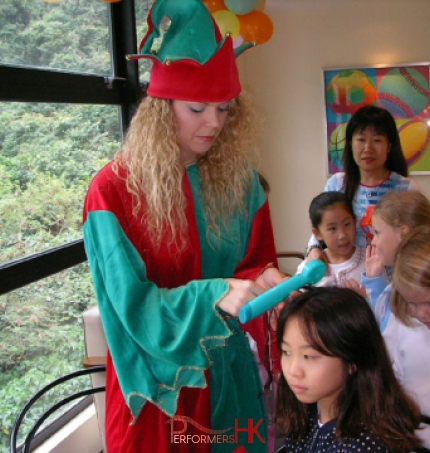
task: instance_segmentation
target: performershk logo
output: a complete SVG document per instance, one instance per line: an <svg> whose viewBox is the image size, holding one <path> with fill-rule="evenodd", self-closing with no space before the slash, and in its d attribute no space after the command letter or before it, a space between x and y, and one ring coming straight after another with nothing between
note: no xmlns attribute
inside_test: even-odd
<svg viewBox="0 0 430 453"><path fill-rule="evenodd" d="M235 421L235 426L233 427L222 430L212 430L201 425L189 417L179 415L170 418L168 422L171 426L171 443L178 444L185 444L192 443L196 444L201 443L216 444L229 443L233 444L238 442L238 434L241 432L247 432L247 443L251 445L255 441L265 443L264 439L259 433L258 428L263 421L262 417L255 425L253 419L248 419L248 425L245 427L239 427L237 418ZM186 434L189 423L199 430L202 434Z"/></svg>

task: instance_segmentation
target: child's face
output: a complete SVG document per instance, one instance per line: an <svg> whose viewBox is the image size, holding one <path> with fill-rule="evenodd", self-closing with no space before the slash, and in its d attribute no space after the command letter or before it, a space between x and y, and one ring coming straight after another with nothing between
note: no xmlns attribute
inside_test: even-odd
<svg viewBox="0 0 430 453"><path fill-rule="evenodd" d="M340 358L324 355L312 348L302 334L297 318L292 318L286 324L284 328L281 360L282 372L289 386L299 401L308 404L318 402L321 413L322 423L337 416L333 411L339 394L345 384L346 378L345 366Z"/></svg>
<svg viewBox="0 0 430 453"><path fill-rule="evenodd" d="M375 247L383 265L388 266L393 266L395 254L403 236L401 227L394 227L388 224L377 214L373 214L372 219L372 225L374 232L374 236L370 244Z"/></svg>
<svg viewBox="0 0 430 453"><path fill-rule="evenodd" d="M331 207L325 209L322 215L322 219L318 229L313 229L313 232L317 239L324 241L327 247L328 258L331 263L337 263L346 261L352 256L355 250L355 241L356 237L355 220L351 214L345 207L343 203L337 203Z"/></svg>
<svg viewBox="0 0 430 453"><path fill-rule="evenodd" d="M398 286L398 290L408 304L409 309L411 315L420 321L424 324L430 329L430 288L424 288L419 290L409 287L405 285L399 284Z"/></svg>
<svg viewBox="0 0 430 453"><path fill-rule="evenodd" d="M364 131L355 132L352 137L352 149L353 157L360 170L368 172L372 172L374 170L380 170L385 165L390 147L390 145L386 136L378 134L373 127L368 126Z"/></svg>

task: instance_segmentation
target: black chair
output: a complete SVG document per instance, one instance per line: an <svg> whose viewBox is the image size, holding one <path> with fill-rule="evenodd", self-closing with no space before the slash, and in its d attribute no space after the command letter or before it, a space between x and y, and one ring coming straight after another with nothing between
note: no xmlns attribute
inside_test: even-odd
<svg viewBox="0 0 430 453"><path fill-rule="evenodd" d="M43 413L35 423L26 437L22 445L17 445L18 439L18 433L26 415L35 403L46 393L53 388L62 384L67 381L84 375L88 375L94 373L105 372L106 366L98 366L92 368L80 370L69 374L55 380L43 388L32 397L25 405L16 419L11 432L10 443L10 453L16 453L19 451L23 453L29 453L31 444L38 430L47 418L60 408L73 400L97 393L105 391L105 387L96 387L83 390L66 397L56 403Z"/></svg>

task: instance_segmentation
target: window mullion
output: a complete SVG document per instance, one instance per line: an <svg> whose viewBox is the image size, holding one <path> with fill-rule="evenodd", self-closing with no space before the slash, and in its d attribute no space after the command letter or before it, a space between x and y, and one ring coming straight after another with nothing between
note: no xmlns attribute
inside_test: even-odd
<svg viewBox="0 0 430 453"><path fill-rule="evenodd" d="M125 81L118 80L110 88L106 77L102 76L71 73L19 66L0 65L0 101L72 103L99 104L121 104L124 98L123 91L125 87Z"/></svg>
<svg viewBox="0 0 430 453"><path fill-rule="evenodd" d="M112 62L114 70L114 77L126 78L124 97L121 107L122 130L126 130L130 122L138 102L143 93L139 81L138 65L136 61L126 61L126 54L136 53L137 46L136 27L136 20L134 0L119 2L110 4L110 34L112 50Z"/></svg>

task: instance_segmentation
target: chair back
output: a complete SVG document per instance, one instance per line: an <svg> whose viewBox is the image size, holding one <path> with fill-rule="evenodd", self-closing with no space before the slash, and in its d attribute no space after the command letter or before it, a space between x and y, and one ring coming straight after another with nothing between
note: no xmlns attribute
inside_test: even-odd
<svg viewBox="0 0 430 453"><path fill-rule="evenodd" d="M84 375L88 375L105 372L105 367L101 366L88 369L79 370L57 379L44 387L28 400L24 407L18 415L12 429L10 439L10 452L15 453L19 451L23 453L28 453L35 436L39 429L48 417L65 405L77 399L105 391L105 386L96 387L92 387L88 389L82 390L63 398L54 404L40 416L34 423L30 431L26 437L23 444L18 445L18 438L21 427L27 414L36 403L49 391L68 381Z"/></svg>

